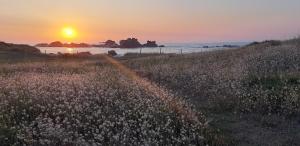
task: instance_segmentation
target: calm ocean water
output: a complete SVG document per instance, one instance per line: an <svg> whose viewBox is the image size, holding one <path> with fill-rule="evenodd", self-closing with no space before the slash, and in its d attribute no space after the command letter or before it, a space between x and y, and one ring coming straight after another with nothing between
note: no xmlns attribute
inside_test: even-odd
<svg viewBox="0 0 300 146"><path fill-rule="evenodd" d="M55 54L59 52L64 53L70 53L85 52L89 52L93 54L99 54L106 53L110 50L114 50L116 51L118 55L123 55L127 53L141 53L139 52L146 53L161 53L159 52L166 53L174 53L178 54L183 53L187 54L188 53L193 53L218 50L226 49L230 49L231 48L218 47L216 46L231 45L237 45L242 46L248 44L243 42L239 42L237 43L208 43L204 44L190 43L179 43L175 44L175 43L166 44L166 47L160 48L137 48L133 49L109 48L99 48L95 47L85 48L76 48L56 47L39 47L40 51L44 53L55 53ZM209 46L208 48L204 46Z"/></svg>

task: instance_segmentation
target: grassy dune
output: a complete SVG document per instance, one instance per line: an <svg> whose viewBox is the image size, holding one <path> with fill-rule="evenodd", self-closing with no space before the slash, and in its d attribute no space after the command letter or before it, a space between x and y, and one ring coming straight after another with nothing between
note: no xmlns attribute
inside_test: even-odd
<svg viewBox="0 0 300 146"><path fill-rule="evenodd" d="M199 111L203 112L210 121L210 125L216 129L220 129L226 135L225 139L229 143L233 143L239 145L300 145L300 140L299 127L300 112L300 39L296 39L285 41L268 41L260 43L254 43L239 49L186 55L168 55L127 60L126 64L144 76L166 87L192 103Z"/></svg>
<svg viewBox="0 0 300 146"><path fill-rule="evenodd" d="M285 41L270 41L252 44L238 49L183 55L161 55L125 56L117 60L128 67L139 76L132 78L125 74L122 67L118 68L104 57L98 56L89 59L63 58L53 58L49 57L42 59L28 58L29 62L7 62L1 55L0 72L0 144L5 145L189 145L300 145L299 123L300 117L300 99L299 95L300 75L300 39ZM166 95L153 94L133 79L145 79L146 85L166 89ZM191 118L185 114L191 112L195 115Z"/></svg>
<svg viewBox="0 0 300 146"><path fill-rule="evenodd" d="M5 63L10 62L19 62L37 60L43 60L48 57L47 56L43 54L41 54L40 50L34 47L28 45L16 44L12 44L8 43L0 42L0 63L3 62Z"/></svg>
<svg viewBox="0 0 300 146"><path fill-rule="evenodd" d="M269 41L261 43L247 46L239 49L233 50L216 51L212 52L187 55L168 55L153 57L140 58L133 60L127 60L126 64L147 77L177 92L182 95L186 95L188 99L197 100L201 102L203 100L209 103L206 105L198 105L217 110L224 111L224 109L248 112L257 112L267 114L274 114L291 115L298 114L298 104L295 99L299 83L300 50L298 45L289 41L276 43ZM284 98L274 99L270 96L276 97L281 96ZM243 100L252 100L251 103ZM255 99L255 96L262 96ZM283 105L285 104L293 104L291 105ZM282 101L275 102L282 99ZM285 93L291 93L288 95Z"/></svg>
<svg viewBox="0 0 300 146"><path fill-rule="evenodd" d="M152 145L163 144L186 144L190 143L199 144L205 144L206 140L203 139L205 118L198 113L199 117L192 119L188 119L169 106L168 99L162 100L158 97L149 94L142 88L115 69L106 62L87 61L81 62L77 61L65 62L45 62L9 64L1 64L0 91L0 96L1 102L0 111L1 115L0 120L0 139L2 144L33 145L90 145L94 144L98 145L102 144L107 145L141 145L148 144ZM186 110L190 110L190 106L180 99L177 99L178 103Z"/></svg>

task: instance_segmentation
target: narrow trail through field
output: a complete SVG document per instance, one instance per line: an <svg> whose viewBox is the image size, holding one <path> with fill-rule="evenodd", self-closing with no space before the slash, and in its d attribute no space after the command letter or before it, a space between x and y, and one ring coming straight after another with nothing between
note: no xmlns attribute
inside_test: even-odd
<svg viewBox="0 0 300 146"><path fill-rule="evenodd" d="M123 74L133 81L138 85L144 89L149 94L153 95L160 98L160 99L168 104L168 106L175 111L190 120L196 120L198 119L196 113L191 109L187 110L182 102L182 101L168 90L154 83L149 81L148 79L140 77L136 72L127 67L117 60L107 55L103 55L103 58L110 63L115 67Z"/></svg>

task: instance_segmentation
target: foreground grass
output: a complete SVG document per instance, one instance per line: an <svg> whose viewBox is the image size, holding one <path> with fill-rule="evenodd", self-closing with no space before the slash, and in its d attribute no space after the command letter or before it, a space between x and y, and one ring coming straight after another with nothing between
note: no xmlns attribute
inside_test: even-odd
<svg viewBox="0 0 300 146"><path fill-rule="evenodd" d="M147 79L152 83L168 90L172 94L166 99L162 99L159 95L148 93L146 89L114 67L102 57L87 58L50 58L40 57L33 59L14 60L0 64L0 143L4 145L158 145L294 145L300 145L299 123L300 117L300 99L299 95L300 73L300 39L286 41L270 41L262 43L256 43L239 49L184 55L161 55L125 56L118 60L133 70L141 77ZM196 118L190 119L183 112L179 112L171 105L179 105L183 110L195 112Z"/></svg>
<svg viewBox="0 0 300 146"><path fill-rule="evenodd" d="M85 61L79 60L67 61L52 61L5 64L0 64L0 143L3 145L164 145L168 144L173 145L184 145L188 144L201 145L210 143L210 139L206 138L209 132L205 126L205 117L199 112L193 111L198 116L192 119L173 109L169 102L175 99L162 99L156 96L149 94L141 87L114 68L108 62L91 60ZM183 107L182 109L187 111L194 110L183 100L176 97L176 104Z"/></svg>
<svg viewBox="0 0 300 146"><path fill-rule="evenodd" d="M261 43L257 43L235 50L218 51L187 55L165 55L154 57L147 57L125 60L124 62L143 76L159 84L168 88L192 103L211 120L210 125L215 128L221 130L223 134L229 136L229 141L239 145L300 145L299 125L300 111L300 39L285 41L268 41Z"/></svg>

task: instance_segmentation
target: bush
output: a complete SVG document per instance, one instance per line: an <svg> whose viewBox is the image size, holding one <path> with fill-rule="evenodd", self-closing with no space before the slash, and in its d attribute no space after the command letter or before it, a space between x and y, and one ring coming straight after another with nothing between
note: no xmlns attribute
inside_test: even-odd
<svg viewBox="0 0 300 146"><path fill-rule="evenodd" d="M108 53L109 56L116 56L117 55L116 51L112 50L109 50Z"/></svg>

